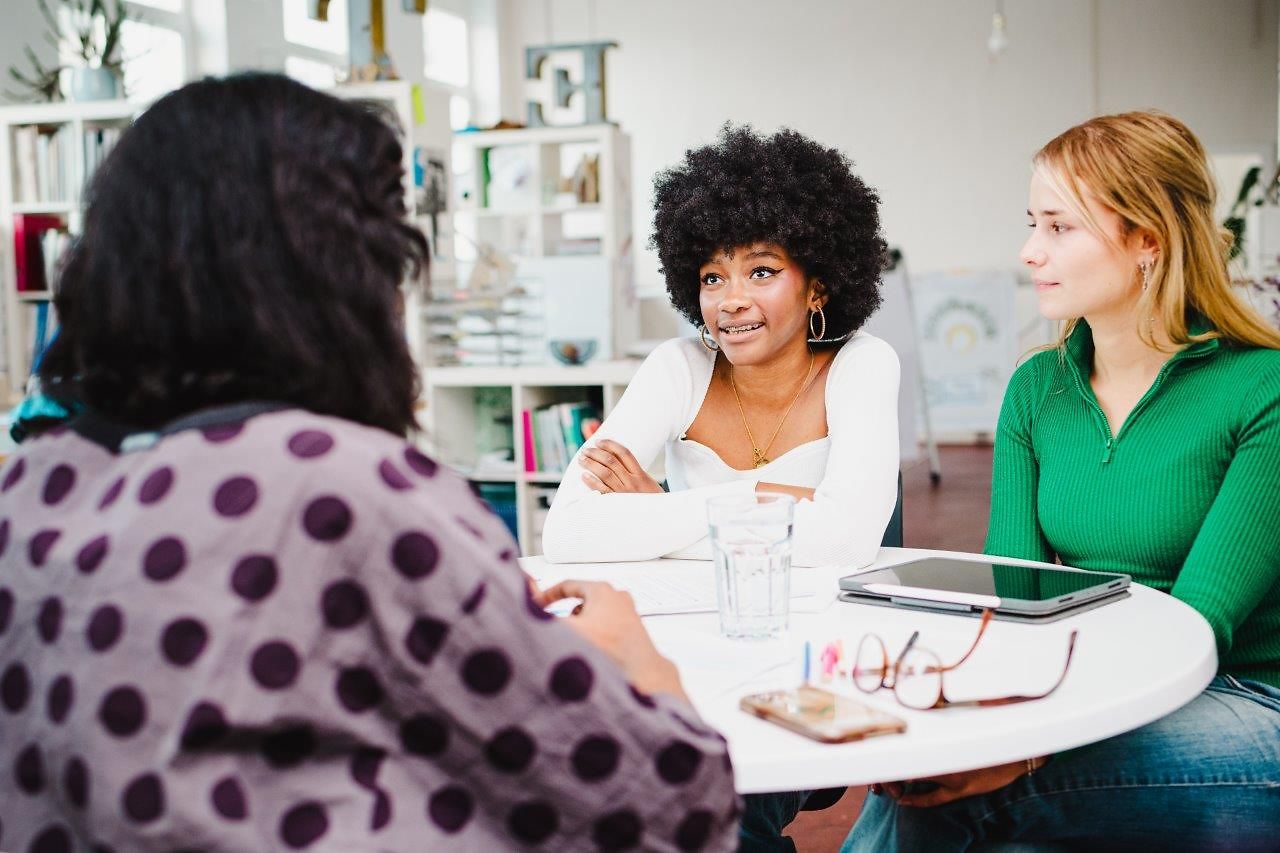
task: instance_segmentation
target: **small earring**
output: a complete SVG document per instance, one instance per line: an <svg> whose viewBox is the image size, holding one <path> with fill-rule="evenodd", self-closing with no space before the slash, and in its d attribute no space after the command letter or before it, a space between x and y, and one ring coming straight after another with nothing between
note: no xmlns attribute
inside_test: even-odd
<svg viewBox="0 0 1280 853"><path fill-rule="evenodd" d="M1141 271L1142 281L1142 289L1144 293L1148 290L1150 283L1151 265L1147 262L1143 261L1139 266Z"/></svg>
<svg viewBox="0 0 1280 853"><path fill-rule="evenodd" d="M715 340L710 335L707 325L703 324L700 328L700 340L705 349L713 353L719 352L719 347Z"/></svg>
<svg viewBox="0 0 1280 853"><path fill-rule="evenodd" d="M809 328L811 335L809 340L810 344L820 342L825 338L826 324L825 314L821 305L815 311L811 312L809 319ZM820 329L815 330L814 325L814 320L816 316L820 322Z"/></svg>

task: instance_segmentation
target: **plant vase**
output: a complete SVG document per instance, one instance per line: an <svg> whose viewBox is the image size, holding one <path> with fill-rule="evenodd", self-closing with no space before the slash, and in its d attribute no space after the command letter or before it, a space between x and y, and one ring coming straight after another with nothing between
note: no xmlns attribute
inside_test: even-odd
<svg viewBox="0 0 1280 853"><path fill-rule="evenodd" d="M119 80L117 74L109 68L101 67L78 67L70 69L69 88L69 99L78 102L116 99L119 95Z"/></svg>

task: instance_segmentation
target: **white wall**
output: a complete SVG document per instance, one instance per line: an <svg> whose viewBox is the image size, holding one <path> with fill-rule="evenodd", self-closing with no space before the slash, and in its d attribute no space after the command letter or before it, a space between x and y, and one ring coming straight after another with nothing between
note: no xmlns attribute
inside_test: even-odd
<svg viewBox="0 0 1280 853"><path fill-rule="evenodd" d="M17 66L21 73L29 77L32 70L23 48L29 44L46 66L56 61L56 50L44 40L45 23L34 0L5 0L0 18L3 24L0 28L0 103L21 103L29 99L10 97L5 91L18 95L26 93L9 76L9 66Z"/></svg>
<svg viewBox="0 0 1280 853"><path fill-rule="evenodd" d="M687 148L710 142L723 121L748 122L767 132L785 124L845 151L882 198L884 228L890 242L903 248L913 271L1013 267L1024 230L1028 159L1051 136L1100 111L1160 107L1186 120L1215 152L1274 151L1276 135L1277 1L1273 0L1007 0L1009 49L995 61L985 49L994 3L989 0L654 0L503 0L504 114L523 119L522 49L527 45L594 39L617 40L607 64L609 113L632 137L636 235L648 240L652 178L657 171L678 161ZM643 293L661 292L656 256L646 250L637 258L637 278Z"/></svg>

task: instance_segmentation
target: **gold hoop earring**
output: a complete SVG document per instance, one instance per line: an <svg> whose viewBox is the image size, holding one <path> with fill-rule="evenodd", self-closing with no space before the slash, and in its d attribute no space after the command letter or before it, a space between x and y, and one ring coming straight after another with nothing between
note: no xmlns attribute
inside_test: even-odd
<svg viewBox="0 0 1280 853"><path fill-rule="evenodd" d="M719 352L719 347L715 340L711 337L707 325L703 324L700 328L699 333L700 340L704 348L713 353Z"/></svg>
<svg viewBox="0 0 1280 853"><path fill-rule="evenodd" d="M825 314L821 305L815 311L811 312L809 319L809 328L811 335L809 339L810 344L820 342L824 339L826 330L826 323ZM815 331L814 324L815 315L820 322L820 328Z"/></svg>
<svg viewBox="0 0 1280 853"><path fill-rule="evenodd" d="M1150 286L1151 266L1149 263L1144 261L1139 266L1141 272L1142 282L1142 291L1146 292Z"/></svg>

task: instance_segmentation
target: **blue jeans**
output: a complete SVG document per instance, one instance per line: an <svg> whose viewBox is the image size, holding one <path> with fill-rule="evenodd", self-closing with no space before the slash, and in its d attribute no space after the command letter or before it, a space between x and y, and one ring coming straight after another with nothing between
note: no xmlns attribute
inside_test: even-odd
<svg viewBox="0 0 1280 853"><path fill-rule="evenodd" d="M791 838L781 833L790 824L805 803L810 793L806 791L785 792L745 795L744 808L739 830L739 853L793 853L796 848Z"/></svg>
<svg viewBox="0 0 1280 853"><path fill-rule="evenodd" d="M870 795L841 852L905 850L963 850L975 844L1010 842L1048 847L1077 846L1091 849L1280 850L1280 689L1252 681L1218 675L1207 689L1184 707L1140 729L1057 755L1036 773L1022 777L1002 789L931 808L900 807L887 795Z"/></svg>

